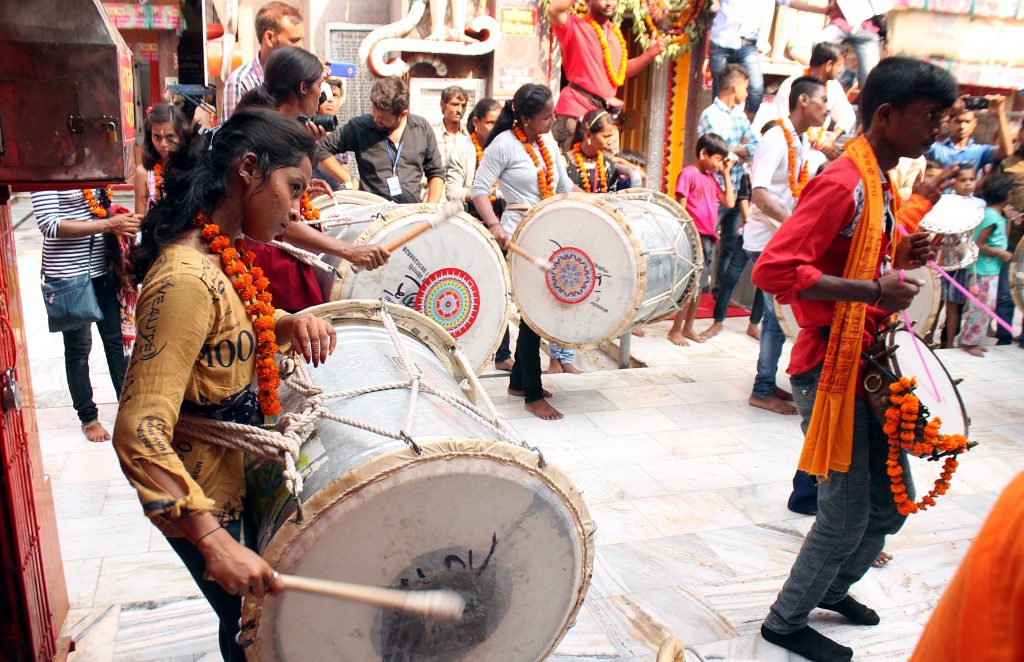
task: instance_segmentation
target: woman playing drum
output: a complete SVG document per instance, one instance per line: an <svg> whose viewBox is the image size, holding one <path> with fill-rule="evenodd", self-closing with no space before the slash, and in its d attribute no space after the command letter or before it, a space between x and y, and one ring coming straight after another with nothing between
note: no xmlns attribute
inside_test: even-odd
<svg viewBox="0 0 1024 662"><path fill-rule="evenodd" d="M240 234L265 243L285 231L309 182L315 145L302 125L275 112L255 109L236 113L214 133L199 136L172 158L165 179L165 196L148 214L142 226L143 240L134 253L136 276L142 286L137 308L139 336L130 361L114 431L114 445L126 476L137 491L145 513L168 538L220 619L220 646L226 660L244 660L244 652L234 643L243 593L259 596L282 589L268 564L239 542L244 488L242 451L205 443L190 444L174 439L180 412L248 424L279 413L275 341L293 344L309 362L322 363L336 346L332 325L310 314L285 315L274 310L263 273L252 265L253 254L244 247ZM259 395L250 387L255 372L259 372Z"/></svg>
<svg viewBox="0 0 1024 662"><path fill-rule="evenodd" d="M556 193L569 193L573 187L561 159L557 158L557 144L549 134L554 118L554 104L550 90L543 85L529 84L519 88L511 101L506 102L491 134L471 190L473 204L484 223L504 250L508 248L509 238L529 208ZM547 394L542 387L539 349L540 337L525 322L521 322L509 389L511 395L525 395L527 410L544 420L558 420L563 415L543 399ZM490 194L496 182L508 204L499 221L492 208Z"/></svg>

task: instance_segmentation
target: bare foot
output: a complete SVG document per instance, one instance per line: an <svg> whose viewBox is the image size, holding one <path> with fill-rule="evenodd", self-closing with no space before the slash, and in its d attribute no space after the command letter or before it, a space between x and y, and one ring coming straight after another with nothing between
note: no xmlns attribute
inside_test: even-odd
<svg viewBox="0 0 1024 662"><path fill-rule="evenodd" d="M978 346L966 345L960 345L960 347L973 356L978 357L984 357L985 353L984 349Z"/></svg>
<svg viewBox="0 0 1024 662"><path fill-rule="evenodd" d="M775 396L782 400L787 402L791 402L794 400L793 395L789 392L783 389L776 387L774 392Z"/></svg>
<svg viewBox="0 0 1024 662"><path fill-rule="evenodd" d="M893 559L893 556L883 551L876 558L872 563L872 567L880 568L884 566Z"/></svg>
<svg viewBox="0 0 1024 662"><path fill-rule="evenodd" d="M667 337L672 344L679 346L689 346L689 342L685 338L682 331L671 330L667 335Z"/></svg>
<svg viewBox="0 0 1024 662"><path fill-rule="evenodd" d="M684 327L683 334L687 339L692 340L698 343L703 343L704 339L702 335L698 333L693 329Z"/></svg>
<svg viewBox="0 0 1024 662"><path fill-rule="evenodd" d="M583 372L577 368L571 363L561 363L561 370L563 373L574 374L583 374Z"/></svg>
<svg viewBox="0 0 1024 662"><path fill-rule="evenodd" d="M793 415L797 413L796 408L774 395L765 398L761 398L752 396L748 397L748 402L751 406L786 415Z"/></svg>
<svg viewBox="0 0 1024 662"><path fill-rule="evenodd" d="M97 419L81 425L82 430L86 437L91 442L101 442L110 440L111 436Z"/></svg>
<svg viewBox="0 0 1024 662"><path fill-rule="evenodd" d="M498 370L505 371L511 371L514 366L514 360L510 358L500 362L496 362L494 367Z"/></svg>
<svg viewBox="0 0 1024 662"><path fill-rule="evenodd" d="M631 333L633 336L640 337L645 337L645 329L641 326L637 326L632 328Z"/></svg>
<svg viewBox="0 0 1024 662"><path fill-rule="evenodd" d="M714 337L724 329L722 322L714 321L710 327L700 334L701 342L705 341Z"/></svg>
<svg viewBox="0 0 1024 662"><path fill-rule="evenodd" d="M524 404L525 409L543 420L559 420L565 416L561 413L544 399Z"/></svg>
<svg viewBox="0 0 1024 662"><path fill-rule="evenodd" d="M525 392L521 390L517 390L509 388L507 391L508 395L515 397L525 397ZM552 397L552 393L545 389L543 392L543 397L548 398Z"/></svg>
<svg viewBox="0 0 1024 662"><path fill-rule="evenodd" d="M548 365L547 372L549 374L558 374L563 372L563 367L560 361L555 358L551 358Z"/></svg>
<svg viewBox="0 0 1024 662"><path fill-rule="evenodd" d="M746 334L756 340L760 341L761 333L760 326L752 323L748 323Z"/></svg>

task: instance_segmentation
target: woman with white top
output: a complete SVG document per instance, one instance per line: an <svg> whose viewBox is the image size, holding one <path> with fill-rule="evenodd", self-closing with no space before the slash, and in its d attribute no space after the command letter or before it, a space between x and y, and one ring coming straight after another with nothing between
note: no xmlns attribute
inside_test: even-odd
<svg viewBox="0 0 1024 662"><path fill-rule="evenodd" d="M558 155L558 145L549 133L554 120L554 104L550 90L543 85L529 84L519 88L511 101L506 102L491 133L471 189L472 201L481 219L504 250L508 248L509 238L530 207L555 194L569 192L574 188ZM527 410L543 420L557 420L564 416L544 400L551 395L542 388L539 349L540 337L522 320L510 379L509 394L516 396L525 396ZM490 195L496 182L506 202L506 207L499 220L491 206Z"/></svg>

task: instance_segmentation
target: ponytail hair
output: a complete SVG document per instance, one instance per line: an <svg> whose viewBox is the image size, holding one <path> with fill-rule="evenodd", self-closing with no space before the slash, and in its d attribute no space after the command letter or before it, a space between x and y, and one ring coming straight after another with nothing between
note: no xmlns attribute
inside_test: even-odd
<svg viewBox="0 0 1024 662"><path fill-rule="evenodd" d="M300 84L305 83L311 88L308 94L321 94L318 84L324 72L323 65L315 55L299 47L288 46L274 50L268 58L265 66L263 83L245 94L239 102L238 108L257 106L262 107L276 108L282 105L292 92L301 99Z"/></svg>
<svg viewBox="0 0 1024 662"><path fill-rule="evenodd" d="M591 135L600 132L608 126L615 123L612 117L606 110L600 109L594 109L587 112L577 123L573 139L573 143L581 143L585 138L587 134Z"/></svg>
<svg viewBox="0 0 1024 662"><path fill-rule="evenodd" d="M177 240L193 229L194 219L200 211L210 215L227 197L230 173L237 171L238 161L247 153L254 154L264 182L279 168L299 165L304 158L314 161L316 147L303 125L275 111L256 108L237 110L219 129L198 131L172 156L164 178L164 196L147 214L141 226L141 241L132 252L132 270L135 282L140 283L164 246Z"/></svg>
<svg viewBox="0 0 1024 662"><path fill-rule="evenodd" d="M488 146L496 136L505 131L511 130L514 124L523 120L539 114L552 97L551 91L547 86L536 84L525 84L517 90L512 100L506 101L487 141Z"/></svg>

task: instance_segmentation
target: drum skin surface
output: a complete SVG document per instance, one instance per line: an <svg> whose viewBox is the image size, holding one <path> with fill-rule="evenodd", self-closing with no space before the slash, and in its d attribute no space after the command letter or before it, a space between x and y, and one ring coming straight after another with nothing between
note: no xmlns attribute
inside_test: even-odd
<svg viewBox="0 0 1024 662"><path fill-rule="evenodd" d="M936 250L935 262L944 269L951 270L964 268L975 262L978 256L978 249L973 237L973 231L983 220L984 206L962 196L954 195L943 195L920 223L919 230L934 233L939 240Z"/></svg>
<svg viewBox="0 0 1024 662"><path fill-rule="evenodd" d="M1016 248L1009 269L1009 275L1011 294L1018 309L1024 311L1024 238L1022 238ZM1009 323L1013 320L1007 320Z"/></svg>
<svg viewBox="0 0 1024 662"><path fill-rule="evenodd" d="M513 296L521 315L538 334L565 347L593 347L618 337L637 324L655 322L675 312L683 302L694 295L703 261L699 237L690 218L679 204L658 192L632 189L622 193L602 195L573 193L554 196L531 208L517 228L511 240L535 256L547 259L553 267L546 273L519 256L509 257Z"/></svg>
<svg viewBox="0 0 1024 662"><path fill-rule="evenodd" d="M593 559L593 526L579 492L561 470L540 464L538 454L519 445L494 440L493 430L436 396L419 393L410 435L422 451L420 455L405 442L321 418L303 445L299 465L304 475L303 521L297 524L294 503L283 488L278 465L248 468L249 502L257 523L258 550L281 573L409 590L448 589L460 592L468 605L461 621L454 623L432 623L388 609L294 592L244 601L244 631L254 642L246 649L249 660L354 661L540 660L548 655L572 624L589 585ZM329 393L401 381L406 376L393 343L375 315L380 302L347 301L329 303L308 310L332 322L339 336L335 359L309 371L312 381ZM456 344L437 324L406 308L390 306L408 356L422 374L423 381L453 397L473 401L477 395L459 388L467 373L452 357ZM401 430L409 407L409 389L393 389L323 402L332 413L390 430ZM302 398L283 384L280 395L286 411L296 411Z"/></svg>
<svg viewBox="0 0 1024 662"><path fill-rule="evenodd" d="M478 372L489 363L503 335L511 310L510 283L505 259L492 236L480 223L465 213L459 214L413 239L394 251L386 264L372 271L358 271L336 256L325 256L324 261L339 269L340 279L322 270L318 274L325 300L362 299L379 299L413 308L438 323L456 339ZM321 211L321 219L329 219L325 233L356 245L385 244L432 217L440 208L435 205L396 205L389 203L374 205L332 205L329 198L320 198L328 203ZM347 224L331 226L330 218L351 218Z"/></svg>

